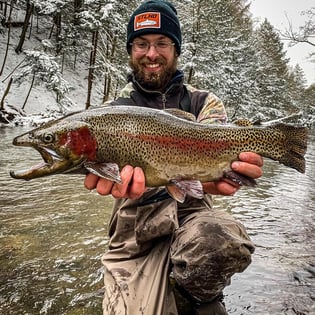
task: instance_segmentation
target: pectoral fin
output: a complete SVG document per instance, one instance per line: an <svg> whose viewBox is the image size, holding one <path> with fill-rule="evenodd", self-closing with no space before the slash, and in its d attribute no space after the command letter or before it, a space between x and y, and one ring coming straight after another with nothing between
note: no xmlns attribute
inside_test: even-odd
<svg viewBox="0 0 315 315"><path fill-rule="evenodd" d="M198 199L202 199L204 196L203 188L201 182L197 180L172 180L170 185L167 185L166 188L169 194L176 200L181 203L185 202L186 195L189 195L193 197Z"/></svg>
<svg viewBox="0 0 315 315"><path fill-rule="evenodd" d="M90 172L102 178L122 184L121 178L120 177L120 173L119 166L115 163L104 163L84 162L84 167Z"/></svg>

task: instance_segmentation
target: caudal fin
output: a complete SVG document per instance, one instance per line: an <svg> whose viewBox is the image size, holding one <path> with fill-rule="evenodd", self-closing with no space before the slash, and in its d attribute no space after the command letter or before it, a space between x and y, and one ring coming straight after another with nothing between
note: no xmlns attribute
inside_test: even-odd
<svg viewBox="0 0 315 315"><path fill-rule="evenodd" d="M286 152L279 160L279 162L289 167L293 168L302 173L306 172L305 171L305 160L304 156L306 152L307 148L307 144L308 130L306 127L289 125L287 124L278 124L272 127L278 130L285 134L286 138Z"/></svg>

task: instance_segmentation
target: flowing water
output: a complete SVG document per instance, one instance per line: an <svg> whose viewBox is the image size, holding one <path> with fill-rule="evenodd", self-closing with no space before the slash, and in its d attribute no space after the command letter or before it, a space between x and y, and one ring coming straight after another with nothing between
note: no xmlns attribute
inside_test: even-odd
<svg viewBox="0 0 315 315"><path fill-rule="evenodd" d="M62 175L33 180L28 182L11 179L8 174L10 169L16 170L26 168L40 160L36 151L26 148L18 148L11 145L13 137L25 131L23 128L1 128L0 133L1 140L0 179L1 187L0 202L0 314L8 315L37 314L81 314L96 315L101 314L102 290L102 265L100 259L107 246L107 225L110 215L113 200L109 197L102 197L83 188L83 176L66 176ZM312 135L309 142L306 174L300 174L275 162L269 160L265 160L264 175L255 189L244 188L233 197L215 197L216 207L223 207L243 222L256 245L256 251L251 265L246 271L233 277L231 285L225 291L225 303L229 314L240 315L315 314L315 250L314 246L315 192L315 136Z"/></svg>

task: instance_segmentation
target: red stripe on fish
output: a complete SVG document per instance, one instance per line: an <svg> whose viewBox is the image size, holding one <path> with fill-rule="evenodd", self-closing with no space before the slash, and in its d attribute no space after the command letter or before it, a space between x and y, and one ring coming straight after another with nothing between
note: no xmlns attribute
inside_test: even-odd
<svg viewBox="0 0 315 315"><path fill-rule="evenodd" d="M172 148L176 148L185 152L186 150L199 152L202 151L208 151L212 150L225 149L230 147L231 143L230 141L220 140L210 140L208 141L204 139L193 139L185 137L162 136L158 135L153 135L139 134L137 135L124 133L124 136L132 138L136 138L141 141L150 142L158 145L164 147Z"/></svg>

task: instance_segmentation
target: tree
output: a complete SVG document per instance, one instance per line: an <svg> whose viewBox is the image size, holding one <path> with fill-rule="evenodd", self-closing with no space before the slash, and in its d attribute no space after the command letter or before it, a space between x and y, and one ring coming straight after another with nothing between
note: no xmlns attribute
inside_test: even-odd
<svg viewBox="0 0 315 315"><path fill-rule="evenodd" d="M312 84L304 91L303 96L304 101L303 106L303 118L304 118L303 122L308 125L311 126L315 127L315 84Z"/></svg>
<svg viewBox="0 0 315 315"><path fill-rule="evenodd" d="M307 19L304 25L300 26L298 31L295 31L292 23L288 18L288 23L289 25L287 30L283 33L282 34L283 39L286 40L290 41L290 45L295 45L300 43L304 43L309 45L315 48L315 40L314 42L315 34L315 7L313 7L306 11L303 11L302 14L303 15L307 16ZM315 53L313 51L310 55L311 60L315 61L314 59Z"/></svg>
<svg viewBox="0 0 315 315"><path fill-rule="evenodd" d="M248 106L254 106L253 97L255 82L256 59L253 47L252 24L249 12L249 7L245 1L237 0L200 0L198 1L186 1L179 5L183 22L184 44L183 55L181 58L182 63L189 82L198 87L210 89L218 95L226 104L231 116L236 116L248 111Z"/></svg>
<svg viewBox="0 0 315 315"><path fill-rule="evenodd" d="M260 112L264 112L266 117L273 119L286 116L286 112L294 112L293 106L294 106L293 102L288 93L288 60L278 33L277 33L272 25L271 25L266 18L265 20L256 31L256 38L255 47L257 51L257 62L259 66L257 74L258 78L258 87L259 93L258 95L260 107ZM256 118L265 118L259 116Z"/></svg>
<svg viewBox="0 0 315 315"><path fill-rule="evenodd" d="M26 12L22 29L19 42L15 50L16 53L18 53L22 52L22 49L25 39L29 23L34 9L34 5L30 0L26 0Z"/></svg>
<svg viewBox="0 0 315 315"><path fill-rule="evenodd" d="M125 0L114 3L112 10L109 13L108 19L105 20L102 30L100 32L100 41L98 49L98 59L96 63L96 76L104 82L103 89L103 97L102 101L104 102L117 96L119 88L125 84L127 71L128 71L127 65L128 55L127 55L125 39L126 26L131 13L137 5L129 0ZM115 20L115 24L111 22Z"/></svg>
<svg viewBox="0 0 315 315"><path fill-rule="evenodd" d="M11 18L14 5L16 1L14 0L12 0L10 3L10 8L8 18L8 33L7 37L6 50L4 56L3 63L2 61L2 66L0 72L0 77L3 73L6 61L7 60L10 43L11 25Z"/></svg>
<svg viewBox="0 0 315 315"><path fill-rule="evenodd" d="M64 112L68 107L72 105L72 102L67 96L71 88L68 82L64 80L61 74L59 64L56 60L57 58L44 52L38 51L25 51L26 57L17 74L14 75L14 82L20 83L24 81L26 77L31 75L32 79L29 91L27 95L27 99L32 88L34 83L40 84L44 84L47 89L54 92L56 95L56 102L61 112ZM24 108L26 103L24 102Z"/></svg>

